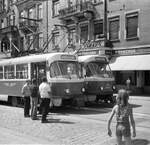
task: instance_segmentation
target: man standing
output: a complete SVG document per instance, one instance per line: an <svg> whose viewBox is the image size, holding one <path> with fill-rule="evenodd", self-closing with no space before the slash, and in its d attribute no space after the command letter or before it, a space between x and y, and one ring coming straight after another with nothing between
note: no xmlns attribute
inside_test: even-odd
<svg viewBox="0 0 150 145"><path fill-rule="evenodd" d="M41 122L44 123L48 122L47 121L46 119L49 109L50 100L51 94L51 90L50 86L47 82L47 79L44 77L41 84L40 83L39 90L42 102L41 103L42 114L42 118Z"/></svg>
<svg viewBox="0 0 150 145"><path fill-rule="evenodd" d="M34 79L32 80L31 93L31 118L32 120L36 120L37 118L37 112L38 98L39 94L38 96L38 88L36 83L36 79Z"/></svg>
<svg viewBox="0 0 150 145"><path fill-rule="evenodd" d="M29 113L30 109L30 98L31 94L30 85L30 80L26 80L26 84L22 87L22 92L24 99L24 117L30 117Z"/></svg>

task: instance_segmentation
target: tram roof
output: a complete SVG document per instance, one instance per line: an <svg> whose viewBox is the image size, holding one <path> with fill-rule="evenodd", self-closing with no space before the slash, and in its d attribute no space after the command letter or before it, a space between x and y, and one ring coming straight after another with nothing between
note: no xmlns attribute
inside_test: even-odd
<svg viewBox="0 0 150 145"><path fill-rule="evenodd" d="M0 60L0 65L4 65L19 64L31 62L38 62L47 61L49 59L57 60L61 58L58 56L63 55L70 55L72 54L64 53L48 53L46 54L38 54L26 56L13 58L8 59L4 59Z"/></svg>
<svg viewBox="0 0 150 145"><path fill-rule="evenodd" d="M94 55L86 55L84 56L79 56L78 59L79 62L85 62L85 63L93 61L107 61L107 60L106 56ZM103 58L104 58L104 59L103 60Z"/></svg>

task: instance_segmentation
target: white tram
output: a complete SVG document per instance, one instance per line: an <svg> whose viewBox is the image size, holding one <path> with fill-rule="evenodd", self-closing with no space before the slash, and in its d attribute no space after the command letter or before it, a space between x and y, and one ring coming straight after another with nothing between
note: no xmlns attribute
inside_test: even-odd
<svg viewBox="0 0 150 145"><path fill-rule="evenodd" d="M84 78L85 86L84 84L85 90L85 94L88 102L89 101L95 101L102 100L106 102L111 101L109 102L113 102L114 101L113 94L115 87L114 83L115 81L113 75L109 66L109 63L106 57L105 56L95 55L87 55L83 56L79 56L78 59L78 60L80 64L80 68L82 73L82 77Z"/></svg>
<svg viewBox="0 0 150 145"><path fill-rule="evenodd" d="M27 79L31 79L36 78L38 82L38 86L41 82L42 77L46 76L49 83L50 82L51 83L52 95L53 95L52 104L55 106L61 106L64 100L76 100L77 98L81 99L82 98L82 94L84 91L84 87L83 80L79 75L79 68L78 61L76 57L76 56L66 53L50 53L46 54L43 54L26 56L8 59L6 59L0 60L0 100L4 101L8 101L12 103L12 105L17 106L20 102L22 99L21 89Z"/></svg>

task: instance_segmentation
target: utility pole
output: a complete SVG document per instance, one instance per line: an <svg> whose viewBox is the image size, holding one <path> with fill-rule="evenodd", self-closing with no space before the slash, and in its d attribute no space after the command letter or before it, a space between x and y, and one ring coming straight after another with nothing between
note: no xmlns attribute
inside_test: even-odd
<svg viewBox="0 0 150 145"><path fill-rule="evenodd" d="M104 46L106 46L107 38L107 20L108 22L107 15L107 11L108 13L107 6L107 0L104 0L104 16L103 25L104 39Z"/></svg>
<svg viewBox="0 0 150 145"><path fill-rule="evenodd" d="M49 26L48 21L48 0L46 2L46 32L47 30L46 34L47 34L46 38L47 44L48 44L48 34L49 36L48 31L48 24ZM48 49L48 45L47 46L47 51Z"/></svg>

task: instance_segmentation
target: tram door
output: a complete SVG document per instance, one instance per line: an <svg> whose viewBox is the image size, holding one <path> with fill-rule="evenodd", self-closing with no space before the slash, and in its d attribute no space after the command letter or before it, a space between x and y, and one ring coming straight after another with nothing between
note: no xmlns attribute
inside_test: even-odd
<svg viewBox="0 0 150 145"><path fill-rule="evenodd" d="M42 78L45 77L46 77L46 62L37 62L35 63L31 63L31 79L35 78L37 81L37 85L38 85L42 82Z"/></svg>

